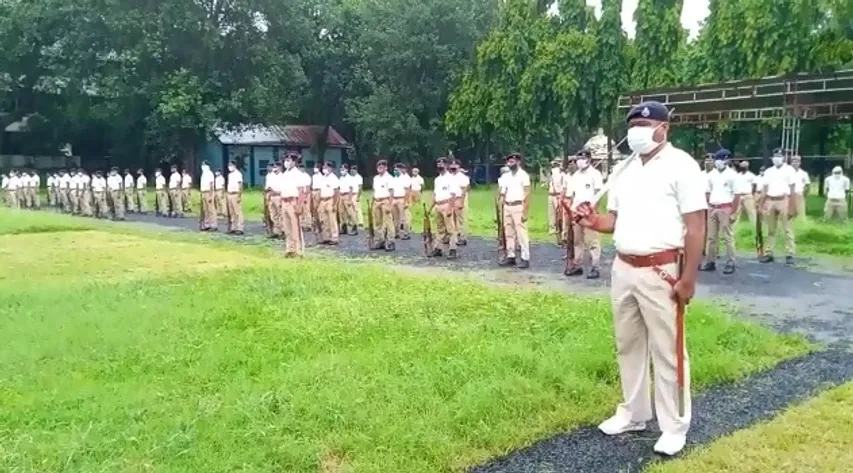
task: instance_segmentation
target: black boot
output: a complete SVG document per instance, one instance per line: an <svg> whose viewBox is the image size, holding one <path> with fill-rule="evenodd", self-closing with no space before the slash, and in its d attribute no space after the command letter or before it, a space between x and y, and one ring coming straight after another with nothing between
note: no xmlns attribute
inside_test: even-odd
<svg viewBox="0 0 853 473"><path fill-rule="evenodd" d="M517 267L520 269L528 269L530 266L530 264L528 260L522 259L520 263L519 263Z"/></svg>
<svg viewBox="0 0 853 473"><path fill-rule="evenodd" d="M573 266L564 272L564 275L569 277L582 276L583 274L583 268L579 266Z"/></svg>
<svg viewBox="0 0 853 473"><path fill-rule="evenodd" d="M384 250L386 246L384 241L382 241L374 244L374 246L370 249L375 251Z"/></svg>
<svg viewBox="0 0 853 473"><path fill-rule="evenodd" d="M596 268L592 268L587 275L587 279L592 279L590 280L598 279L600 276L599 270Z"/></svg>
<svg viewBox="0 0 853 473"><path fill-rule="evenodd" d="M735 265L734 261L729 260L725 265L723 270L723 274L726 275L733 274L735 271Z"/></svg>
<svg viewBox="0 0 853 473"><path fill-rule="evenodd" d="M792 256L786 256L786 264L789 265L794 265L795 263L794 257Z"/></svg>
<svg viewBox="0 0 853 473"><path fill-rule="evenodd" d="M502 261L499 262L499 266L505 267L514 266L516 265L516 260L513 256L512 258L506 258Z"/></svg>
<svg viewBox="0 0 853 473"><path fill-rule="evenodd" d="M447 259L452 260L454 260L458 258L457 250L453 249L450 249L448 253Z"/></svg>
<svg viewBox="0 0 853 473"><path fill-rule="evenodd" d="M428 255L428 257L442 257L443 255L443 253L441 249L436 248L431 252Z"/></svg>
<svg viewBox="0 0 853 473"><path fill-rule="evenodd" d="M759 261L761 263L770 263L774 262L774 258L773 255L769 254L767 254L760 258Z"/></svg>
<svg viewBox="0 0 853 473"><path fill-rule="evenodd" d="M716 267L715 262L709 261L700 266L699 270L702 271L707 272L711 272L716 270Z"/></svg>
<svg viewBox="0 0 853 473"><path fill-rule="evenodd" d="M467 246L467 240L465 239L459 239L457 244L460 246Z"/></svg>
<svg viewBox="0 0 853 473"><path fill-rule="evenodd" d="M395 243L392 241L390 241L386 243L385 247L385 251L387 252L391 252L395 251Z"/></svg>

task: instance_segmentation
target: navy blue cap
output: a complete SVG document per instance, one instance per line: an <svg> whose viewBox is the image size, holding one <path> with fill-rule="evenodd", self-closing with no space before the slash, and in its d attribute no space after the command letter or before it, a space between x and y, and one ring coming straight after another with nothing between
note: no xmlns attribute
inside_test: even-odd
<svg viewBox="0 0 853 473"><path fill-rule="evenodd" d="M732 157L732 153L727 149L724 148L717 151L714 156L716 160L726 160L731 158Z"/></svg>
<svg viewBox="0 0 853 473"><path fill-rule="evenodd" d="M586 149L582 149L576 153L576 157L590 159L592 156L590 150Z"/></svg>
<svg viewBox="0 0 853 473"><path fill-rule="evenodd" d="M626 122L630 122L632 119L643 118L665 122L669 122L669 111L666 106L659 102L653 101L649 101L638 104L628 114L626 118Z"/></svg>
<svg viewBox="0 0 853 473"><path fill-rule="evenodd" d="M784 156L785 154L784 150L781 148L775 148L773 151L773 155L776 156Z"/></svg>

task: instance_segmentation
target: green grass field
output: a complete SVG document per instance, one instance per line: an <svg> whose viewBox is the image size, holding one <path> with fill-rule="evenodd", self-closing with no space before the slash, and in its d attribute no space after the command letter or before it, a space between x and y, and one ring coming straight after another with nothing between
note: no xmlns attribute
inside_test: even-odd
<svg viewBox="0 0 853 473"><path fill-rule="evenodd" d="M611 320L607 299L484 285L467 279L397 273L382 265L324 259L282 260L272 248L203 239L200 235L154 232L63 216L1 210L0 219L0 331L5 337L0 349L0 471L313 472L454 472L548 435L600 420L611 412L618 398ZM688 337L697 389L741 376L810 350L806 342L734 320L712 305L699 303L690 306Z"/></svg>

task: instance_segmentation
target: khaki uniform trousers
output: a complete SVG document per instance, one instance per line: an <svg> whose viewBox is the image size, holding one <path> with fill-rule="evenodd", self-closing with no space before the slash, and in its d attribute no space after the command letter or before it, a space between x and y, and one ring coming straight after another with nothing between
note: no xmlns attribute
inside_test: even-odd
<svg viewBox="0 0 853 473"><path fill-rule="evenodd" d="M416 191L412 190L410 196L411 194L411 201L413 204L417 204L421 202L422 198L422 191Z"/></svg>
<svg viewBox="0 0 853 473"><path fill-rule="evenodd" d="M305 207L302 212L300 216L300 222L303 228L311 228L313 225L311 211L313 209L317 202L315 198L316 193L312 191L307 193L305 200Z"/></svg>
<svg viewBox="0 0 853 473"><path fill-rule="evenodd" d="M391 198L384 198L386 199L375 200L372 208L374 225L376 225L375 231L378 242L392 242L396 237L396 230L393 219L393 211Z"/></svg>
<svg viewBox="0 0 853 473"><path fill-rule="evenodd" d="M95 215L100 218L104 218L108 217L109 213L109 209L107 203L106 196L105 192L101 191L99 192L94 192L93 197L95 209Z"/></svg>
<svg viewBox="0 0 853 473"><path fill-rule="evenodd" d="M215 204L216 210L218 215L223 217L226 216L226 195L225 191L220 189L215 191Z"/></svg>
<svg viewBox="0 0 853 473"><path fill-rule="evenodd" d="M40 198L41 200L40 193L40 192L38 188L32 188L31 191L31 200L34 208L38 209L41 205Z"/></svg>
<svg viewBox="0 0 853 473"><path fill-rule="evenodd" d="M806 215L806 210L805 197L801 194L795 194L794 198L795 214L792 219L797 219Z"/></svg>
<svg viewBox="0 0 853 473"><path fill-rule="evenodd" d="M183 212L188 213L192 213L191 202L191 189L181 189L180 193L181 195L181 201Z"/></svg>
<svg viewBox="0 0 853 473"><path fill-rule="evenodd" d="M70 208L69 212L76 214L80 212L80 195L78 190L74 189L68 191L69 198Z"/></svg>
<svg viewBox="0 0 853 473"><path fill-rule="evenodd" d="M727 261L735 261L735 253L731 220L731 213L733 210L731 206L722 208L718 207L710 206L708 212L708 228L707 233L708 237L706 253L707 261L712 262L716 261L719 251L719 241L721 236L725 245Z"/></svg>
<svg viewBox="0 0 853 473"><path fill-rule="evenodd" d="M336 202L334 197L320 197L317 210L321 226L321 241L331 241L335 242L339 241L339 226L337 220Z"/></svg>
<svg viewBox="0 0 853 473"><path fill-rule="evenodd" d="M796 249L792 222L789 221L788 209L789 205L788 197L775 199L767 197L763 214L768 230L768 244L765 245L765 255L772 256L775 245L775 237L778 223L780 223L785 236L786 256L794 256Z"/></svg>
<svg viewBox="0 0 853 473"><path fill-rule="evenodd" d="M686 343L684 349L684 416L679 418L679 411L676 363L676 304L671 298L672 287L650 268L638 268L630 265L617 256L613 261L611 295L618 365L620 373L623 402L618 406L616 415L623 419L639 422L651 421L653 415L650 391L650 355L654 371L654 409L662 432L685 435L689 429L692 413L690 390L690 371ZM672 263L659 268L677 277L677 265Z"/></svg>
<svg viewBox="0 0 853 473"><path fill-rule="evenodd" d="M73 213L73 192L69 189L61 189L60 192L61 202L64 213Z"/></svg>
<svg viewBox="0 0 853 473"><path fill-rule="evenodd" d="M125 208L127 212L135 212L134 196L134 192L133 188L125 188L124 193L124 198Z"/></svg>
<svg viewBox="0 0 853 473"><path fill-rule="evenodd" d="M168 215L169 211L168 209L169 197L167 191L164 189L155 189L155 212L160 215L164 216Z"/></svg>
<svg viewBox="0 0 853 473"><path fill-rule="evenodd" d="M285 236L285 255L303 255L303 249L304 237L302 231L297 198L293 197L281 199L281 213ZM308 209L301 209L304 214ZM240 213L241 223L242 226L242 213ZM230 197L234 194L229 194L229 199Z"/></svg>
<svg viewBox="0 0 853 473"><path fill-rule="evenodd" d="M583 261L584 252L589 251L591 259L591 268L600 269L601 247L599 233L589 228L586 228L578 224L573 224L572 228L574 243L574 257L573 266L580 267Z"/></svg>
<svg viewBox="0 0 853 473"><path fill-rule="evenodd" d="M347 225L347 226L351 232L357 224L357 220L354 195L352 194L340 194L340 213L342 220L341 224Z"/></svg>
<svg viewBox="0 0 853 473"><path fill-rule="evenodd" d="M238 191L233 193L229 193L225 196L227 208L228 222L229 231L236 232L242 232L244 229L244 224L242 206L242 195Z"/></svg>
<svg viewBox="0 0 853 473"><path fill-rule="evenodd" d="M503 223L506 240L506 246L507 258L516 258L516 246L520 247L521 259L529 262L530 256L529 240L526 222L522 222L524 210L523 202L518 202L514 203L504 203Z"/></svg>
<svg viewBox="0 0 853 473"><path fill-rule="evenodd" d="M392 205L394 217L394 229L400 231L401 236L409 236L411 229L411 216L408 212L408 206L405 198L392 198Z"/></svg>
<svg viewBox="0 0 853 473"><path fill-rule="evenodd" d="M201 194L201 206L200 210L202 218L202 229L212 229L216 228L218 223L215 205L215 198L214 191L203 191Z"/></svg>
<svg viewBox="0 0 853 473"><path fill-rule="evenodd" d="M6 205L11 208L15 208L15 209L19 208L16 190L7 190L5 194L6 200Z"/></svg>
<svg viewBox="0 0 853 473"><path fill-rule="evenodd" d="M48 187L47 192L47 197L48 205L51 206L55 205L55 197L54 188L52 187Z"/></svg>
<svg viewBox="0 0 853 473"><path fill-rule="evenodd" d="M433 241L433 250L440 249L444 246L444 241L448 240L447 249L456 251L458 242L456 226L455 210L451 200L435 204L437 234Z"/></svg>
<svg viewBox="0 0 853 473"><path fill-rule="evenodd" d="M737 216L736 221L740 220L745 213L750 223L754 224L756 216L755 199L752 193L747 194L739 194L740 199L737 211Z"/></svg>
<svg viewBox="0 0 853 473"><path fill-rule="evenodd" d="M562 218L563 211L561 208L561 197L557 194L549 194L548 199L548 213L549 233L553 235L557 234L557 222L558 218Z"/></svg>
<svg viewBox="0 0 853 473"><path fill-rule="evenodd" d="M281 200L281 198L279 194L270 193L268 199L268 205L267 203L269 218L272 223L271 234L276 237L281 236L282 232Z"/></svg>
<svg viewBox="0 0 853 473"><path fill-rule="evenodd" d="M170 206L170 216L183 216L182 193L180 189L176 188L169 188Z"/></svg>
<svg viewBox="0 0 853 473"><path fill-rule="evenodd" d="M113 217L117 219L121 219L125 218L125 208L123 200L123 192L120 190L110 190L110 195L112 207Z"/></svg>
<svg viewBox="0 0 853 473"><path fill-rule="evenodd" d="M827 221L837 215L842 221L846 221L848 216L848 208L845 199L827 199L824 208L824 217Z"/></svg>
<svg viewBox="0 0 853 473"><path fill-rule="evenodd" d="M136 211L142 213L147 212L147 191L144 189L136 189Z"/></svg>
<svg viewBox="0 0 853 473"><path fill-rule="evenodd" d="M87 189L80 191L79 203L80 201L80 213L84 216L91 217L92 215L91 195L90 190Z"/></svg>
<svg viewBox="0 0 853 473"><path fill-rule="evenodd" d="M355 208L356 212L357 223L359 227L363 227L364 225L363 208L359 199L359 194L355 193L353 196L353 204Z"/></svg>
<svg viewBox="0 0 853 473"><path fill-rule="evenodd" d="M468 231L467 221L468 205L468 193L466 192L463 200L461 208L457 208L456 213L457 226L457 230L458 238L462 240L466 239Z"/></svg>

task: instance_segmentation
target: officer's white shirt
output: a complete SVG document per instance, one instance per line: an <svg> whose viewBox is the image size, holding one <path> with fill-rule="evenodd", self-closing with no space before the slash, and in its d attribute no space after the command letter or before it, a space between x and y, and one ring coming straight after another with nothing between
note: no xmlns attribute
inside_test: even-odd
<svg viewBox="0 0 853 473"><path fill-rule="evenodd" d="M316 173L312 175L311 176L311 189L319 191L320 189L320 184L322 176L321 173Z"/></svg>
<svg viewBox="0 0 853 473"><path fill-rule="evenodd" d="M683 248L686 229L683 218L684 214L705 210L707 206L705 193L707 176L690 155L668 143L655 157L644 165L639 157L631 161L613 183L608 201L608 210L617 214L613 238L617 251L631 255L647 255L672 249Z"/></svg>
<svg viewBox="0 0 853 473"><path fill-rule="evenodd" d="M181 177L180 173L176 172L174 172L170 174L169 178L168 185L170 189L179 189L181 186Z"/></svg>
<svg viewBox="0 0 853 473"><path fill-rule="evenodd" d="M549 182L549 194L562 194L565 190L565 182L567 178L567 173L564 173L561 168L557 167L558 168L552 168L550 177Z"/></svg>
<svg viewBox="0 0 853 473"><path fill-rule="evenodd" d="M266 174L265 181L265 188L273 192L280 193L281 191L281 186L282 174L274 171Z"/></svg>
<svg viewBox="0 0 853 473"><path fill-rule="evenodd" d="M790 187L794 184L795 178L793 168L785 164L780 167L772 166L765 170L762 183L767 196L772 197L781 197L790 195Z"/></svg>
<svg viewBox="0 0 853 473"><path fill-rule="evenodd" d="M572 174L570 184L567 191L572 194L567 194L573 198L572 208L576 209L578 205L584 202L592 202L596 193L603 187L603 179L601 173L596 169L589 165L585 170L579 170Z"/></svg>
<svg viewBox="0 0 853 473"><path fill-rule="evenodd" d="M361 189L363 186L363 177L359 174L357 173L354 175L351 176L355 179L355 181L358 187L358 189Z"/></svg>
<svg viewBox="0 0 853 473"><path fill-rule="evenodd" d="M180 178L181 180L181 185L183 189L190 189L192 184L192 177L188 174L182 174Z"/></svg>
<svg viewBox="0 0 853 473"><path fill-rule="evenodd" d="M340 184L339 179L336 175L330 172L328 175L322 175L319 180L320 186L320 198L326 198L333 197L336 191L340 188Z"/></svg>
<svg viewBox="0 0 853 473"><path fill-rule="evenodd" d="M400 175L392 178L391 183L391 192L394 198L405 198L406 192L411 186L410 178L407 174L401 173Z"/></svg>
<svg viewBox="0 0 853 473"><path fill-rule="evenodd" d="M298 177L297 181L300 188L304 191L308 191L312 185L312 179L310 175L306 172L302 170L297 168L292 169L298 174L294 177Z"/></svg>
<svg viewBox="0 0 853 473"><path fill-rule="evenodd" d="M424 188L425 182L422 176L418 175L419 176L411 176L411 190L416 192L420 192Z"/></svg>
<svg viewBox="0 0 853 473"><path fill-rule="evenodd" d="M737 177L736 173L728 167L721 171L715 170L709 173L709 185L707 192L709 195L709 204L714 205L731 204L734 200Z"/></svg>
<svg viewBox="0 0 853 473"><path fill-rule="evenodd" d="M161 174L159 175L155 175L155 190L163 190L166 186L166 178Z"/></svg>
<svg viewBox="0 0 853 473"><path fill-rule="evenodd" d="M81 189L80 184L80 177L77 173L69 178L69 187L70 189L79 190Z"/></svg>
<svg viewBox="0 0 853 473"><path fill-rule="evenodd" d="M128 174L124 176L124 185L125 189L133 189L134 187L134 179L132 175Z"/></svg>
<svg viewBox="0 0 853 473"><path fill-rule="evenodd" d="M77 189L80 190L84 190L88 188L92 179L87 174L83 174L78 176L77 183Z"/></svg>
<svg viewBox="0 0 853 473"><path fill-rule="evenodd" d="M60 177L60 187L63 189L67 190L71 188L72 181L72 177L69 174L65 174Z"/></svg>
<svg viewBox="0 0 853 473"><path fill-rule="evenodd" d="M106 179L102 177L97 177L97 176L92 179L91 185L93 192L104 192L107 185Z"/></svg>
<svg viewBox="0 0 853 473"><path fill-rule="evenodd" d="M373 183L374 199L382 199L387 198L391 196L391 188L394 177L387 173L380 175L375 175L373 179Z"/></svg>
<svg viewBox="0 0 853 473"><path fill-rule="evenodd" d="M455 196L460 198L462 194L462 190L459 186L459 181L450 174L448 173L438 175L434 182L434 198L436 202L440 202L448 200Z"/></svg>
<svg viewBox="0 0 853 473"><path fill-rule="evenodd" d="M50 175L49 175L46 180L46 184L48 188L53 188L54 186L54 177Z"/></svg>
<svg viewBox="0 0 853 473"><path fill-rule="evenodd" d="M0 189L5 190L7 190L9 178L7 176L3 175L4 176L0 176Z"/></svg>
<svg viewBox="0 0 853 473"><path fill-rule="evenodd" d="M347 194L352 192L352 180L350 174L344 173L339 177L340 193Z"/></svg>
<svg viewBox="0 0 853 473"><path fill-rule="evenodd" d="M14 176L10 178L9 187L7 187L11 190L16 190L16 191L22 188L22 184L21 180L19 176Z"/></svg>
<svg viewBox="0 0 853 473"><path fill-rule="evenodd" d="M833 175L825 179L825 186L826 194L828 199L843 199L846 197L846 193L850 190L850 179L845 176L835 176Z"/></svg>
<svg viewBox="0 0 853 473"><path fill-rule="evenodd" d="M741 173L737 173L735 184L735 194L742 195L747 194L751 194L753 191L753 186L756 182L756 175L749 171Z"/></svg>
<svg viewBox="0 0 853 473"><path fill-rule="evenodd" d="M234 171L229 172L228 176L227 187L227 192L232 193L241 192L243 187L243 176L240 171L235 169Z"/></svg>
<svg viewBox="0 0 853 473"><path fill-rule="evenodd" d="M808 173L801 168L799 169L794 169L792 166L791 169L793 172L794 193L798 195L802 195L804 191L805 186L810 184L810 179Z"/></svg>
<svg viewBox="0 0 853 473"><path fill-rule="evenodd" d="M37 174L35 174L31 176L31 186L35 188L40 188L41 180L40 176Z"/></svg>
<svg viewBox="0 0 853 473"><path fill-rule="evenodd" d="M514 202L523 201L525 198L525 188L530 188L530 179L528 173L522 169L518 168L514 174L512 171L508 172L503 176L504 180L502 192L504 194L505 202Z"/></svg>
<svg viewBox="0 0 853 473"><path fill-rule="evenodd" d="M457 183L464 193L470 185L470 180L467 174L463 173L460 171L455 174L449 174L456 179L457 179Z"/></svg>
<svg viewBox="0 0 853 473"><path fill-rule="evenodd" d="M226 182L225 177L220 174L220 175L215 176L214 182L215 190L221 190L225 189L225 186Z"/></svg>
<svg viewBox="0 0 853 473"><path fill-rule="evenodd" d="M280 193L283 198L295 198L300 196L300 190L306 188L306 175L310 181L310 176L296 168L293 168L283 173L280 182Z"/></svg>
<svg viewBox="0 0 853 473"><path fill-rule="evenodd" d="M107 177L107 188L111 191L117 191L121 189L123 182L121 176L115 175L111 175Z"/></svg>
<svg viewBox="0 0 853 473"><path fill-rule="evenodd" d="M136 187L138 190L142 190L146 188L147 186L147 179L144 175L140 175L136 180Z"/></svg>
<svg viewBox="0 0 853 473"><path fill-rule="evenodd" d="M214 189L214 174L210 170L202 171L200 178L200 190L204 192L211 191Z"/></svg>

